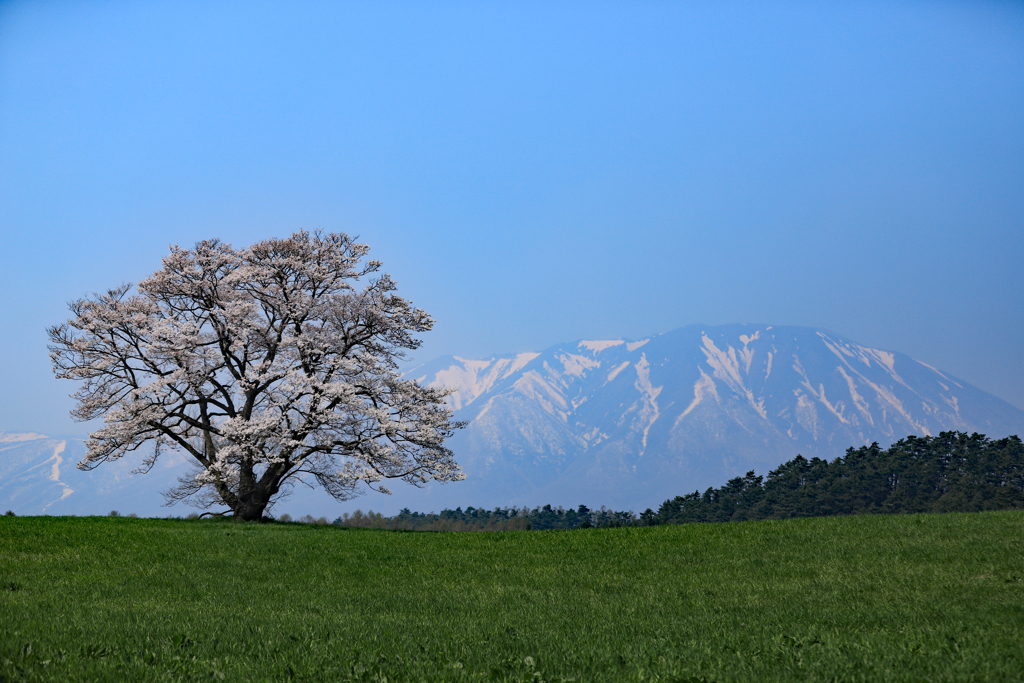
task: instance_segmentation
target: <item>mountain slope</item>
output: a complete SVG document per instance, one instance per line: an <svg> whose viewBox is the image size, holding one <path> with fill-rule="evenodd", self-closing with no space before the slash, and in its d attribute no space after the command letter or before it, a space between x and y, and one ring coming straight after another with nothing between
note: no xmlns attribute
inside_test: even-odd
<svg viewBox="0 0 1024 683"><path fill-rule="evenodd" d="M798 453L832 459L848 448L877 441L885 446L909 434L928 435L947 430L976 431L995 437L1024 432L1024 411L949 375L901 354L868 348L830 332L798 327L732 325L687 327L644 340L583 341L555 346L541 353L483 360L444 357L406 373L428 384L454 386L458 391L450 400L458 418L471 422L450 444L470 477L450 500L491 504L596 501L615 507L647 507L673 495L719 484L751 469L763 473Z"/></svg>
<svg viewBox="0 0 1024 683"><path fill-rule="evenodd" d="M161 460L150 473L133 475L132 470L140 464L129 457L86 472L78 470L75 465L85 456L85 445L80 439L32 434L0 434L0 505L21 514L76 515L105 514L117 509L123 514L134 513L146 516L164 516L170 513L163 505L164 499L159 493L173 484L177 476L186 471L185 457L175 454ZM187 514L189 510L179 509L175 514Z"/></svg>

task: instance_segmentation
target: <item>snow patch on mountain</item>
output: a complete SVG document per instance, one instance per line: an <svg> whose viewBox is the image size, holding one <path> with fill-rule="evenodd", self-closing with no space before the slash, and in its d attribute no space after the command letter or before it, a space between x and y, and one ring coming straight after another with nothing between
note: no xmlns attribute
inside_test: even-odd
<svg viewBox="0 0 1024 683"><path fill-rule="evenodd" d="M848 391L855 406L862 416L873 426L874 421L869 408L869 404L857 390L855 381L846 371L845 367L839 366L836 371L843 377L847 385Z"/></svg>
<svg viewBox="0 0 1024 683"><path fill-rule="evenodd" d="M616 366L608 375L606 381L609 382L613 381L623 370L630 366L630 361L623 361L620 365Z"/></svg>
<svg viewBox="0 0 1024 683"><path fill-rule="evenodd" d="M955 396L948 396L950 397L943 396L942 398L953 410L957 417L959 417L960 410L959 412L958 398Z"/></svg>
<svg viewBox="0 0 1024 683"><path fill-rule="evenodd" d="M567 421L569 404L564 395L550 383L546 381L538 372L532 370L523 374L515 383L513 387L520 395L535 402L546 412L557 417L563 421Z"/></svg>
<svg viewBox="0 0 1024 683"><path fill-rule="evenodd" d="M33 433L8 433L0 432L0 443L16 443L39 440L49 438L44 435Z"/></svg>
<svg viewBox="0 0 1024 683"><path fill-rule="evenodd" d="M62 440L54 448L53 453L50 459L45 462L52 462L49 475L49 480L58 483L62 488L59 498L43 507L44 514L53 504L66 499L75 491L65 483L60 480L61 473L59 468L63 462L61 455L66 449L67 442Z"/></svg>
<svg viewBox="0 0 1024 683"><path fill-rule="evenodd" d="M798 424L811 435L814 440L818 441L818 418L817 411L813 402L800 389L793 392L797 398L796 411Z"/></svg>
<svg viewBox="0 0 1024 683"><path fill-rule="evenodd" d="M641 359L635 366L637 373L636 388L641 394L640 405L638 412L642 421L643 435L639 456L643 455L647 447L649 431L660 416L660 412L657 399L662 391L663 386L653 387L650 378L650 366L645 354L641 354Z"/></svg>
<svg viewBox="0 0 1024 683"><path fill-rule="evenodd" d="M703 400L706 394L709 394L715 398L716 402L720 402L714 381L700 368L700 378L693 385L694 397L687 407L676 419L674 427L696 408Z"/></svg>
<svg viewBox="0 0 1024 683"><path fill-rule="evenodd" d="M600 362L586 357L573 354L563 354L558 357L562 364L562 370L560 374L566 374L581 378L585 376L588 370L599 368L601 364Z"/></svg>
<svg viewBox="0 0 1024 683"><path fill-rule="evenodd" d="M914 359L915 362L923 366L938 375L962 388L962 386L955 381L951 379L944 374L940 371L932 366L919 360ZM948 387L943 386L947 391Z"/></svg>
<svg viewBox="0 0 1024 683"><path fill-rule="evenodd" d="M579 347L586 348L596 353L600 352L613 347L624 344L624 340L601 340L591 341L585 340L579 342Z"/></svg>
<svg viewBox="0 0 1024 683"><path fill-rule="evenodd" d="M730 345L727 351L720 350L710 338L705 335L702 338L704 348L701 349L706 356L708 365L713 369L715 377L722 380L731 388L739 394L744 396L752 407L763 419L767 419L767 414L765 410L763 400L757 400L752 390L746 387L740 374L740 363L743 363L745 373L748 374L754 351L745 347L738 357L736 349Z"/></svg>
<svg viewBox="0 0 1024 683"><path fill-rule="evenodd" d="M540 353L535 353L528 352L517 354L514 358L503 378L511 375L518 371L527 365L527 364L541 355Z"/></svg>
<svg viewBox="0 0 1024 683"><path fill-rule="evenodd" d="M455 411L469 405L478 397L489 389L497 378L499 368L491 366L495 365L493 360L468 360L456 357L459 363L437 373L433 381L442 385L456 390L448 399L449 404ZM484 373L490 367L492 372Z"/></svg>
<svg viewBox="0 0 1024 683"><path fill-rule="evenodd" d="M64 460L59 456L65 449L66 445L66 441L61 441L55 448L51 459L53 463L49 477L51 481L59 481L60 475L60 466Z"/></svg>

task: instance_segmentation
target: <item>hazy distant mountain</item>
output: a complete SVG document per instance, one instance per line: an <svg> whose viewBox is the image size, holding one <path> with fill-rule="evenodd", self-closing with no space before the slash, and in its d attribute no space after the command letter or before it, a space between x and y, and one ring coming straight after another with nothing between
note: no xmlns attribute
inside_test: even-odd
<svg viewBox="0 0 1024 683"><path fill-rule="evenodd" d="M545 351L476 361L444 356L405 374L427 384L452 386L458 390L449 400L458 417L471 423L448 443L468 475L467 481L420 490L396 485L393 498L372 494L357 503L362 507L394 512L401 506L426 511L458 506L586 505L642 510L674 496L719 485L752 469L762 474L799 454L832 459L850 448L877 441L884 446L910 434L933 435L945 430L976 431L994 438L1024 433L1024 411L951 376L902 354L868 348L830 332L800 327L732 325L687 327L643 340L580 341L554 346ZM161 495L185 469L185 455L165 456L149 475L130 475L139 462L127 459L85 473L73 467L85 452L80 440L0 433L0 507L24 514L104 514L111 509L145 515L188 514L188 507L163 508ZM342 507L323 494L302 488L276 512L336 516Z"/></svg>
<svg viewBox="0 0 1024 683"><path fill-rule="evenodd" d="M140 463L131 459L106 464L90 472L79 471L75 465L86 454L83 440L67 437L51 437L32 433L20 434L0 433L0 512L10 509L19 514L80 515L106 514L115 509L122 514L135 513L144 516L164 516L172 512L162 506L164 499L160 494L185 470L183 456L174 454L158 463L149 474L135 476L130 471ZM175 509L174 514L187 514L193 510L180 507Z"/></svg>
<svg viewBox="0 0 1024 683"><path fill-rule="evenodd" d="M167 507L162 492L174 485L179 476L188 472L190 457L180 453L166 452L149 473L132 473L141 463L141 456L127 456L115 462L104 464L90 471L77 470L76 465L85 455L84 441L73 437L53 437L30 433L0 433L0 514L9 509L20 515L104 515L115 509L122 515L134 513L144 517L185 516L198 510L183 504ZM338 516L339 504L324 493L305 487L299 487L277 512L289 511L294 515L308 514Z"/></svg>
<svg viewBox="0 0 1024 683"><path fill-rule="evenodd" d="M807 328L754 325L691 326L642 340L581 341L556 346L544 351L482 361L443 357L406 373L427 384L455 386L458 391L450 400L458 418L471 423L449 443L470 479L447 488L453 501L478 501L476 505L598 502L618 508L654 506L670 496L718 485L751 469L764 473L797 454L833 458L852 447L877 441L884 446L910 434L925 435L947 430L976 431L995 437L1024 433L1024 411L947 374L904 355L868 348L830 332Z"/></svg>

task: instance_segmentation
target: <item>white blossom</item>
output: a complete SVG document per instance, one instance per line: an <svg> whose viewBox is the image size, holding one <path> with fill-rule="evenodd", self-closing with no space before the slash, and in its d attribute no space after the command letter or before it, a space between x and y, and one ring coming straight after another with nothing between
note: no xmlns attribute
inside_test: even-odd
<svg viewBox="0 0 1024 683"><path fill-rule="evenodd" d="M79 420L104 419L104 427L91 434L80 469L90 469L152 443L140 469L148 471L164 449L185 451L195 459L196 469L167 494L170 502L185 498L202 505L225 504L240 518L255 519L294 483L304 479L318 483L338 500L350 499L365 485L388 494L383 479L400 479L419 487L429 481L452 482L465 477L443 442L460 426L443 402L448 391L425 387L399 376L396 362L421 343L412 335L431 329L434 319L395 293L396 285L375 260L361 263L369 248L346 235L301 232L286 239L268 240L239 251L215 239L198 243L192 251L173 246L161 269L134 288L128 285L70 303L73 319L49 329L51 357L56 377L81 381L72 415ZM362 277L370 278L361 290L352 286Z"/></svg>

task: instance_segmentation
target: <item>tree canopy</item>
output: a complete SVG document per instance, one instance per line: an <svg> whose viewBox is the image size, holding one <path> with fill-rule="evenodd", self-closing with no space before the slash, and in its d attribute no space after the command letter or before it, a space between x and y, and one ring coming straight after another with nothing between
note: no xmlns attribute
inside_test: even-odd
<svg viewBox="0 0 1024 683"><path fill-rule="evenodd" d="M173 246L161 269L134 288L129 284L69 303L73 318L49 329L51 359L56 377L81 381L72 415L81 421L102 417L105 425L90 435L82 470L117 459L150 443L139 470L148 471L167 448L189 453L196 467L166 494L170 503L182 499L204 507L226 505L238 519L255 519L299 481L318 484L339 501L352 498L365 486L387 493L383 479L399 479L414 485L462 480L464 475L443 442L460 426L444 402L447 391L422 386L399 376L397 361L421 343L412 335L431 329L434 319L395 293L397 286L378 261L362 261L369 248L344 234L299 231L286 239L270 239L239 250L217 240L202 241L190 250ZM358 291L352 284L365 277L368 283Z"/></svg>
<svg viewBox="0 0 1024 683"><path fill-rule="evenodd" d="M1016 436L993 440L981 435L950 431L926 437L909 436L882 450L877 443L848 451L834 461L798 456L770 472L766 479L751 472L731 480L723 486L666 500L651 518L652 523L709 522L875 513L957 512L1024 508L1024 443Z"/></svg>

